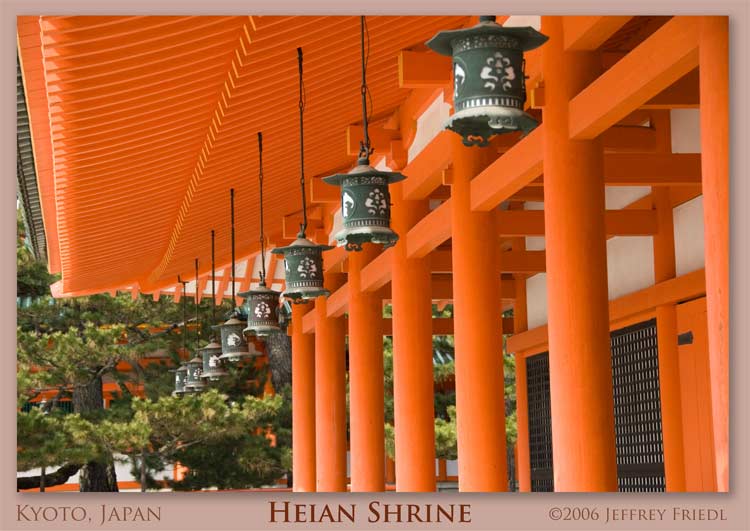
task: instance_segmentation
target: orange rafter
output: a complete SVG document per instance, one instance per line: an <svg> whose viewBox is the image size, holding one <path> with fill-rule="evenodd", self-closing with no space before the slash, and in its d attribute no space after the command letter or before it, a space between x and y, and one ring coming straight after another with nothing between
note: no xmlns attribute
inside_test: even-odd
<svg viewBox="0 0 750 531"><path fill-rule="evenodd" d="M254 235L258 233L255 132L262 130L266 139L266 223L277 230L283 217L299 210L298 112L296 46L302 46L305 58L306 112L306 173L309 178L354 163L346 148L345 128L360 121L359 26L357 17L149 17L20 17L19 46L29 103L52 270L57 259L63 276L61 293L76 295L86 290L105 291L126 286L146 293L170 288L178 274L191 278L193 258L209 256L208 227L217 229L216 263L229 263L228 188L236 189L237 257L247 257L259 250ZM465 26L468 16L414 17L368 17L371 44L367 79L377 116L391 116L410 95L398 87L398 70L393 58L402 50L419 46L440 30ZM405 153L392 141L385 156L401 160ZM47 133L35 123L48 123ZM336 187L330 187L329 197L335 197ZM43 164L46 148L49 164Z"/></svg>

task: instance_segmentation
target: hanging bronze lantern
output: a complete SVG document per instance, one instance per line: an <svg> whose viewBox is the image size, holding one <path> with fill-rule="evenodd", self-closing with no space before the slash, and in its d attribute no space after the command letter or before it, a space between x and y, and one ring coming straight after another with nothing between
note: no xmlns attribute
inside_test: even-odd
<svg viewBox="0 0 750 531"><path fill-rule="evenodd" d="M225 323L217 326L220 332L222 353L219 360L225 360L231 362L235 362L244 357L249 357L248 345L243 332L247 322L241 319L242 315L236 310Z"/></svg>
<svg viewBox="0 0 750 531"><path fill-rule="evenodd" d="M202 361L202 371L201 378L207 379L211 381L217 381L222 377L228 373L223 367L220 357L222 353L222 348L220 344L215 341L212 341L200 350Z"/></svg>
<svg viewBox="0 0 750 531"><path fill-rule="evenodd" d="M204 389L205 383L201 378L203 363L202 357L196 356L187 362L187 370L185 388L185 392L198 392Z"/></svg>
<svg viewBox="0 0 750 531"><path fill-rule="evenodd" d="M305 302L310 299L314 299L319 296L329 296L330 292L323 287L323 266L322 251L332 249L332 246L324 245L319 245L306 238L304 232L300 232L294 242L290 246L272 249L273 254L283 254L284 258L286 288L281 295L295 303Z"/></svg>
<svg viewBox="0 0 750 531"><path fill-rule="evenodd" d="M537 121L523 110L526 99L524 52L536 48L549 38L531 27L504 27L496 23L494 16L481 16L479 24L471 28L440 32L425 44L436 52L453 57L454 91L454 112L445 126L462 136L465 145L486 146L493 135L520 130L526 135L537 126Z"/></svg>
<svg viewBox="0 0 750 531"><path fill-rule="evenodd" d="M323 287L323 263L322 252L334 248L328 245L318 245L307 238L305 233L307 226L306 203L304 180L304 149L303 118L304 106L302 56L302 49L298 47L299 87L300 147L300 163L301 171L300 184L302 195L302 201L303 221L296 239L290 246L272 249L273 254L282 254L284 258L286 288L281 295L295 303L301 303L319 296L327 296L331 293Z"/></svg>
<svg viewBox="0 0 750 531"><path fill-rule="evenodd" d="M182 363L179 368L174 370L175 376L175 387L172 396L182 396L185 392L185 385L186 381L187 369L186 364Z"/></svg>
<svg viewBox="0 0 750 531"><path fill-rule="evenodd" d="M371 167L369 157L372 152L368 130L368 116L367 103L369 92L366 82L366 67L368 59L365 54L366 19L361 16L361 50L362 78L361 91L364 140L360 142L360 152L356 167L346 174L335 174L322 179L326 183L341 186L341 209L344 228L335 235L338 246L344 246L349 251L361 251L364 243L382 244L384 248L392 246L398 241L398 236L390 227L390 201L389 184L406 179L403 174L396 172L384 172Z"/></svg>
<svg viewBox="0 0 750 531"><path fill-rule="evenodd" d="M244 331L245 334L262 337L279 332L278 312L280 293L268 288L266 284L265 255L265 244L263 210L263 171L262 148L262 133L258 131L259 163L260 230L260 255L261 261L260 282L258 288L238 294L246 298L245 305L247 312L247 327Z"/></svg>

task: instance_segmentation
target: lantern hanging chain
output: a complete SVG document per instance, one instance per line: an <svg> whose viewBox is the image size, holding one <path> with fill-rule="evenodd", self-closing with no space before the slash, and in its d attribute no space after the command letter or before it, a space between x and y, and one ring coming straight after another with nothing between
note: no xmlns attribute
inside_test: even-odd
<svg viewBox="0 0 750 531"><path fill-rule="evenodd" d="M303 77L303 60L302 47L297 47L298 55L299 85L299 118L300 140L300 183L302 198L303 221L300 226L300 235L304 239L307 227L307 220L304 171L304 136L303 115L306 101Z"/></svg>
<svg viewBox="0 0 750 531"><path fill-rule="evenodd" d="M187 282L182 280L179 274L177 278L178 283L182 283L182 301L183 319L182 342L182 346L183 350L186 350L187 321L186 295L186 286Z"/></svg>
<svg viewBox="0 0 750 531"><path fill-rule="evenodd" d="M215 323L216 321L216 310L215 275L215 232L212 228L211 233L211 265L212 287L212 322Z"/></svg>
<svg viewBox="0 0 750 531"><path fill-rule="evenodd" d="M195 258L195 295L194 299L195 303L196 330L196 341L198 341L200 337L199 316L198 287L199 285L199 279L198 281L199 273L199 262L198 258Z"/></svg>
<svg viewBox="0 0 750 531"><path fill-rule="evenodd" d="M231 285L232 304L234 310L236 308L235 291L235 227L234 204L234 189L230 188L230 211L231 233Z"/></svg>
<svg viewBox="0 0 750 531"><path fill-rule="evenodd" d="M368 128L368 122L370 117L368 114L368 99L370 106L370 111L373 109L372 100L370 91L366 81L366 73L369 60L370 48L370 38L365 15L360 17L361 25L361 57L362 81L360 90L362 106L364 140L360 142L360 149L359 158L368 160L373 151L370 140Z"/></svg>
<svg viewBox="0 0 750 531"><path fill-rule="evenodd" d="M263 170L262 147L262 132L258 132L259 164L259 193L260 205L259 209L260 213L260 242L261 260L260 285L265 287L266 270L265 267L265 246L264 225L263 202Z"/></svg>

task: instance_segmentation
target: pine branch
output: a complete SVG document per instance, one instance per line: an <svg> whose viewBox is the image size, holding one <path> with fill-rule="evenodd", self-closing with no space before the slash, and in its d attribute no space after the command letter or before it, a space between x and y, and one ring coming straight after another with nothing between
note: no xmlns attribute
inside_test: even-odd
<svg viewBox="0 0 750 531"><path fill-rule="evenodd" d="M45 474L45 487L49 487L64 484L69 478L77 473L82 466L79 464L66 464L53 473ZM36 488L40 487L41 476L32 476L28 477L17 477L17 490L23 490Z"/></svg>

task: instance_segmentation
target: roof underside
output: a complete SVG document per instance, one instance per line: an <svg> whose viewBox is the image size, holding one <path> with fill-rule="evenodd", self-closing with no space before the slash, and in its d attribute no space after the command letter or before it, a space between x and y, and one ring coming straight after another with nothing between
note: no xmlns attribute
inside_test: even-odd
<svg viewBox="0 0 750 531"><path fill-rule="evenodd" d="M359 17L117 17L83 16L77 17L19 17L19 51L29 105L52 272L62 272L62 293L73 294L110 290L130 285L146 292L173 286L177 275L190 276L196 256L205 265L210 254L210 230L217 230L217 263L229 262L229 188L236 189L237 256L247 256L256 250L259 230L256 131L264 131L264 206L268 233L280 232L282 216L298 211L299 152L297 46L303 47L306 95L305 130L305 174L310 178L354 164L346 149L345 127L361 121ZM469 17L368 17L370 48L368 77L375 117L387 117L409 94L398 86L398 51L420 46L438 31L465 26ZM44 153L51 153L49 166L38 162Z"/></svg>

